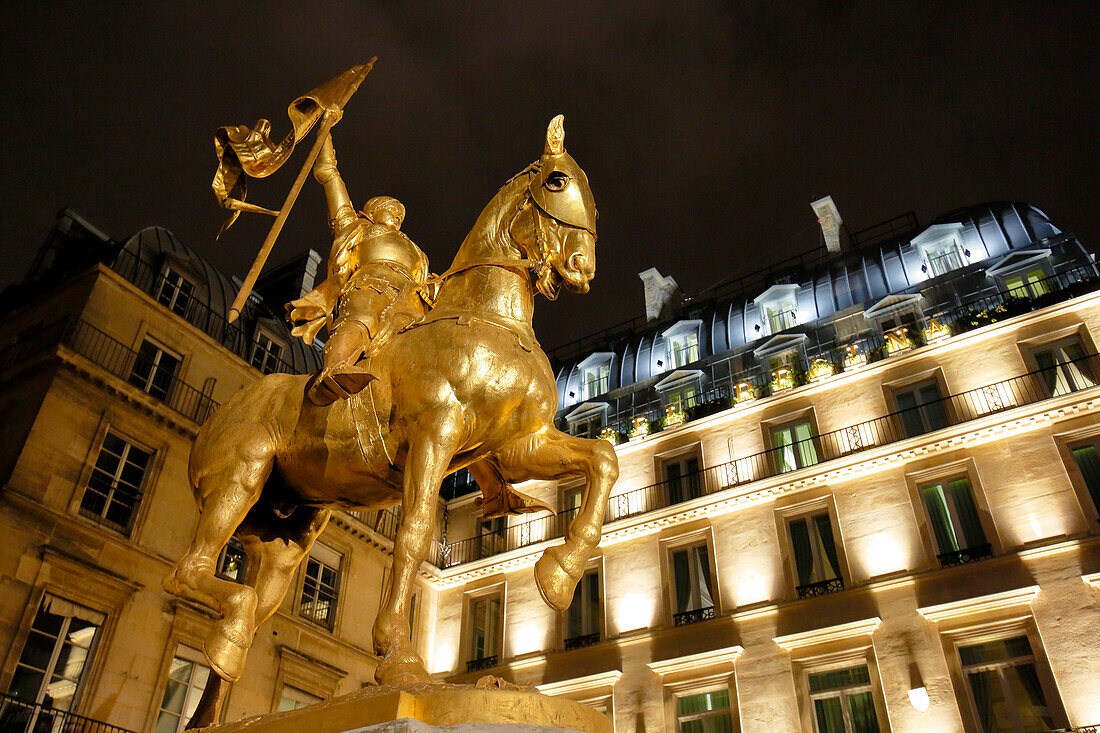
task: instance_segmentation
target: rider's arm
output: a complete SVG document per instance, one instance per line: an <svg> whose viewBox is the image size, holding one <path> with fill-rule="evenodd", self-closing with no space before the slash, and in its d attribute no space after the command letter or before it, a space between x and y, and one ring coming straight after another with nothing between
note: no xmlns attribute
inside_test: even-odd
<svg viewBox="0 0 1100 733"><path fill-rule="evenodd" d="M334 246L329 259L331 273L342 252L338 251L345 235L356 222L358 217L344 183L338 171L335 153L330 137L325 142L313 168L314 177L324 188L329 210L330 224L334 239Z"/></svg>

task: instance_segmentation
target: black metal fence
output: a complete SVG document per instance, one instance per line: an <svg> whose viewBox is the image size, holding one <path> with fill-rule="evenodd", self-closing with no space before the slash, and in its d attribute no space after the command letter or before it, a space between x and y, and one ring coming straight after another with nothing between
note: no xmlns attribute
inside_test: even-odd
<svg viewBox="0 0 1100 733"><path fill-rule="evenodd" d="M23 700L7 694L0 694L0 731L7 733L135 733L134 731L79 715L65 710L59 710Z"/></svg>
<svg viewBox="0 0 1100 733"><path fill-rule="evenodd" d="M1100 384L1100 355L1090 355L1043 369L924 403L917 406L825 433L813 434L808 438L637 489L611 496L604 522L611 522L668 507L728 488L776 476L1014 408L1027 405ZM449 567L564 536L565 530L578 510L570 509L447 545L442 550L440 567ZM1074 378L1064 378L1070 371L1074 371Z"/></svg>

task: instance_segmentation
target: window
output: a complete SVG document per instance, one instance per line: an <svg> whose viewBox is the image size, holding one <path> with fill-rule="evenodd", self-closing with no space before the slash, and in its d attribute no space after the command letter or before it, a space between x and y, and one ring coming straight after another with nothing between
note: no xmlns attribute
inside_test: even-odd
<svg viewBox="0 0 1100 733"><path fill-rule="evenodd" d="M1042 266L1025 272L1006 277L1004 279L1005 286L1011 296L1019 298L1035 298L1048 293L1050 289L1046 279L1048 277Z"/></svg>
<svg viewBox="0 0 1100 733"><path fill-rule="evenodd" d="M812 436L812 427L810 421L800 421L778 426L772 428L771 433L773 450L775 457L777 472L785 473L816 464L819 460Z"/></svg>
<svg viewBox="0 0 1100 733"><path fill-rule="evenodd" d="M765 305L764 312L768 327L768 333L773 334L783 331L798 325L797 312L792 303L782 302L775 302Z"/></svg>
<svg viewBox="0 0 1100 733"><path fill-rule="evenodd" d="M699 360L698 335L695 330L669 337L669 357L672 368L679 368Z"/></svg>
<svg viewBox="0 0 1100 733"><path fill-rule="evenodd" d="M825 509L801 517L791 518L787 521L799 598L817 596L843 589L840 564L829 511Z"/></svg>
<svg viewBox="0 0 1100 733"><path fill-rule="evenodd" d="M1079 338L1073 337L1043 347L1032 352L1039 371L1039 379L1047 394L1056 397L1096 385L1096 379L1093 372L1092 358L1088 357Z"/></svg>
<svg viewBox="0 0 1100 733"><path fill-rule="evenodd" d="M868 668L864 665L851 668L808 673L807 682L812 704L816 733L878 733L879 729Z"/></svg>
<svg viewBox="0 0 1100 733"><path fill-rule="evenodd" d="M563 489L562 495L562 513L565 514L567 520L570 520L576 516L583 503L585 485Z"/></svg>
<svg viewBox="0 0 1100 733"><path fill-rule="evenodd" d="M908 437L912 437L944 428L949 424L938 382L934 379L893 391L899 417L904 433Z"/></svg>
<svg viewBox="0 0 1100 733"><path fill-rule="evenodd" d="M566 613L565 648L570 649L588 645L598 642L600 637L600 605L599 572L594 569L587 572L582 578L575 591L569 608Z"/></svg>
<svg viewBox="0 0 1100 733"><path fill-rule="evenodd" d="M37 611L8 689L7 694L24 702L62 711L74 710L79 695L83 672L91 660L98 629L106 619L102 615L47 593ZM51 729L51 721L37 718L40 714L15 705L0 710L0 729L38 731Z"/></svg>
<svg viewBox="0 0 1100 733"><path fill-rule="evenodd" d="M280 712L282 711L295 710L322 701L322 698L289 685L284 685L281 693L280 698L276 711Z"/></svg>
<svg viewBox="0 0 1100 733"><path fill-rule="evenodd" d="M702 476L699 465L699 458L695 455L686 455L664 461L662 469L668 492L668 500L670 505L696 498L703 495Z"/></svg>
<svg viewBox="0 0 1100 733"><path fill-rule="evenodd" d="M256 331L250 362L264 374L269 374L277 371L282 361L284 346L262 331Z"/></svg>
<svg viewBox="0 0 1100 733"><path fill-rule="evenodd" d="M481 518L478 522L478 557L485 557L503 552L506 548L506 517L502 516L489 519Z"/></svg>
<svg viewBox="0 0 1100 733"><path fill-rule="evenodd" d="M342 556L335 551L318 543L311 548L306 565L299 609L299 615L331 630L335 623L338 596L340 567L342 563Z"/></svg>
<svg viewBox="0 0 1100 733"><path fill-rule="evenodd" d="M245 580L247 571L247 556L241 543L235 537L231 537L219 556L216 573L220 578L243 584Z"/></svg>
<svg viewBox="0 0 1100 733"><path fill-rule="evenodd" d="M143 484L152 462L153 452L130 443L113 432L108 431L105 436L81 500L80 514L125 533L130 530L143 492Z"/></svg>
<svg viewBox="0 0 1100 733"><path fill-rule="evenodd" d="M794 327L799 324L797 309L797 297L799 286L791 283L775 284L752 301L759 307L760 319L763 331L760 335L766 336L778 333Z"/></svg>
<svg viewBox="0 0 1100 733"><path fill-rule="evenodd" d="M193 297L195 287L193 283L171 267L167 267L164 275L160 283L160 287L156 297L158 301L179 315L185 315Z"/></svg>
<svg viewBox="0 0 1100 733"><path fill-rule="evenodd" d="M608 406L607 403L584 403L566 416L570 434L578 437L594 439L598 438L603 427Z"/></svg>
<svg viewBox="0 0 1100 733"><path fill-rule="evenodd" d="M1100 454L1095 443L1087 443L1069 447L1072 457L1080 473L1081 477L1091 499L1095 511L1100 513Z"/></svg>
<svg viewBox="0 0 1100 733"><path fill-rule="evenodd" d="M1021 733L1027 731L1045 731L1053 728L1053 717L1038 675L1035 658L1027 637L1021 636L958 647L958 651L963 673L969 688L969 697L978 721L986 733L1002 732Z"/></svg>
<svg viewBox="0 0 1100 733"><path fill-rule="evenodd" d="M676 704L678 729L680 733L731 733L733 726L730 710L729 690L716 690L716 691L677 697Z"/></svg>
<svg viewBox="0 0 1100 733"><path fill-rule="evenodd" d="M469 601L470 635L470 642L468 658L470 662L483 662L484 666L478 665L468 666L469 670L486 668L495 665L499 658L502 627L502 598L500 592L474 598Z"/></svg>
<svg viewBox="0 0 1100 733"><path fill-rule="evenodd" d="M165 350L147 338L140 346L128 381L162 402L168 398L177 371L181 363L181 358Z"/></svg>
<svg viewBox="0 0 1100 733"><path fill-rule="evenodd" d="M610 388L610 362L604 362L587 368L583 371L584 391L584 395L585 399L590 399L608 392Z"/></svg>
<svg viewBox="0 0 1100 733"><path fill-rule="evenodd" d="M210 668L204 664L201 652L181 645L178 649L170 665L168 679L153 733L181 733L196 710L210 674Z"/></svg>
<svg viewBox="0 0 1100 733"><path fill-rule="evenodd" d="M992 553L981 524L979 514L968 477L962 476L920 486L920 493L931 524L940 563L945 566L954 565L990 557Z"/></svg>
<svg viewBox="0 0 1100 733"><path fill-rule="evenodd" d="M697 384L691 383L682 387L670 390L664 393L666 400L666 405L674 407L676 409L684 410L697 404Z"/></svg>
<svg viewBox="0 0 1100 733"><path fill-rule="evenodd" d="M713 598L711 572L708 547L705 542L696 545L671 549L669 556L673 581L671 590L674 604L673 619L676 626L685 625L714 617L715 604Z"/></svg>

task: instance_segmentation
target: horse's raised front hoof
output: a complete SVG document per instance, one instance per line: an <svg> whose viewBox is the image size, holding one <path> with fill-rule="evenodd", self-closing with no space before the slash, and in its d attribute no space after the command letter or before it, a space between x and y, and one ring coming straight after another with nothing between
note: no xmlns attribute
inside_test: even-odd
<svg viewBox="0 0 1100 733"><path fill-rule="evenodd" d="M535 565L534 575L537 588L545 603L559 612L567 611L573 598L574 590L579 578L574 578L564 569L560 557L560 547L551 547L546 549Z"/></svg>
<svg viewBox="0 0 1100 733"><path fill-rule="evenodd" d="M429 674L428 674L420 657L414 653L402 654L392 653L382 659L375 671L375 680L381 685L404 685L433 682Z"/></svg>
<svg viewBox="0 0 1100 733"><path fill-rule="evenodd" d="M216 624L204 641L203 650L205 656L211 667L218 676L230 682L236 682L242 674L248 647L227 635L224 626Z"/></svg>

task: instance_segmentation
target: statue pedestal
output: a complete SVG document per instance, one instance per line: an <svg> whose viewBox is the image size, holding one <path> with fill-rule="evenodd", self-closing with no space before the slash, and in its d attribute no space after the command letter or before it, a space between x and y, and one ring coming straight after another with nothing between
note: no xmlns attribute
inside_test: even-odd
<svg viewBox="0 0 1100 733"><path fill-rule="evenodd" d="M352 693L296 710L269 714L203 729L204 733L283 733L287 731L307 731L311 733L431 733L442 728L448 733L550 733L561 730L588 733L612 733L612 722L604 715L583 704L530 691L509 689L491 689L445 684L425 684L405 686L368 687Z"/></svg>

